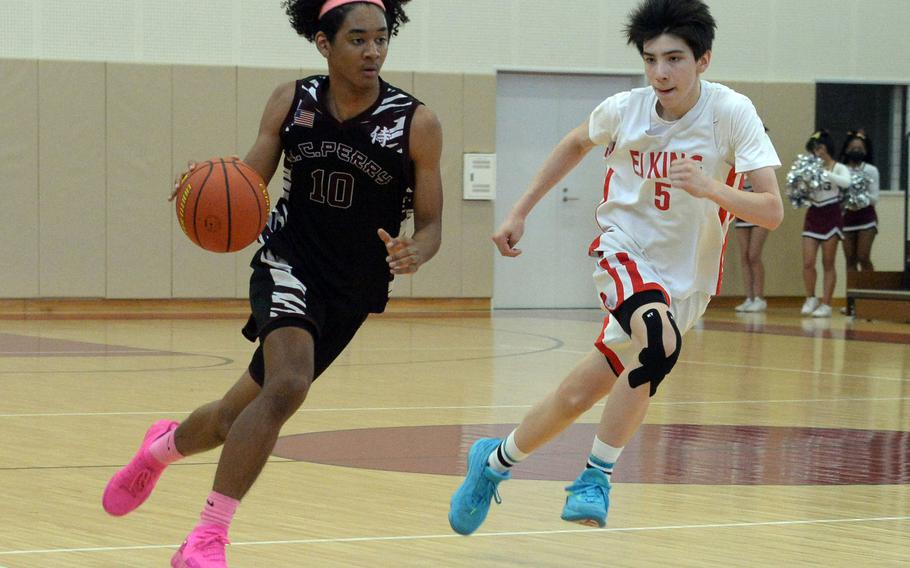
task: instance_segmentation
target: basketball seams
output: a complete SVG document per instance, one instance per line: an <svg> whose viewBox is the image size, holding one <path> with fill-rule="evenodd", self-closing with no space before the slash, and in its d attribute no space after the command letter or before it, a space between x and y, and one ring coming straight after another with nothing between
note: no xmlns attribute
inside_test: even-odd
<svg viewBox="0 0 910 568"><path fill-rule="evenodd" d="M243 162L233 161L232 164L237 171L246 182L252 194L257 207L258 217L260 226L264 225L266 221L264 217L262 205L260 203L259 196L257 192L257 189L249 178L240 166ZM266 200L268 199L266 195Z"/></svg>
<svg viewBox="0 0 910 568"><path fill-rule="evenodd" d="M201 244L201 242L198 231L198 206L206 184L214 168L213 162L209 161L204 164L209 165L209 169L206 174L196 193L196 198L193 207L193 233L195 236L194 240L197 244Z"/></svg>
<svg viewBox="0 0 910 568"><path fill-rule="evenodd" d="M194 185L192 178L198 173L202 171L201 168L188 171L180 178L179 187L179 193L180 197L177 201L177 211L178 221L182 230L187 237L192 239L192 236L186 224L187 214L187 203L193 191ZM201 164L203 166L211 162L205 162ZM194 205L198 205L198 202L194 202Z"/></svg>
<svg viewBox="0 0 910 568"><path fill-rule="evenodd" d="M225 252L231 252L232 226L231 203L230 177L227 171L227 167L225 162L222 158L220 161L224 177L225 199L227 210L227 242Z"/></svg>
<svg viewBox="0 0 910 568"><path fill-rule="evenodd" d="M176 204L178 220L183 231L192 242L204 249L215 252L233 252L252 244L260 235L269 212L269 199L264 183L258 173L248 165L236 158L215 158L197 165L181 179L180 197ZM250 193L243 189L245 185Z"/></svg>

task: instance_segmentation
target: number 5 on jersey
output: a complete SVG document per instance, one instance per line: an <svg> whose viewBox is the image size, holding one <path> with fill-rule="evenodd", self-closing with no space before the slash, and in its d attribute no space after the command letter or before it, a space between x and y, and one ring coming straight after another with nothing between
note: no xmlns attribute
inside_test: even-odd
<svg viewBox="0 0 910 568"><path fill-rule="evenodd" d="M656 181L654 186L655 190L655 196L654 203L656 208L662 211L667 211L670 207L670 192L668 191L671 187L671 184L664 182Z"/></svg>

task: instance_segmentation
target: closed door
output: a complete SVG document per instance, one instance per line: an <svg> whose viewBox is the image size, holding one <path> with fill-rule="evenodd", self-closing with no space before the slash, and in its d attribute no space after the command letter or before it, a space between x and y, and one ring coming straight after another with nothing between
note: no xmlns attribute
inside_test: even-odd
<svg viewBox="0 0 910 568"><path fill-rule="evenodd" d="M594 212L602 197L604 169L602 148L596 148L541 200L527 219L524 236L519 244L524 253L516 258L494 257L494 308L589 308L599 306L592 279L594 264L587 254L588 245L599 233ZM642 85L640 76L549 75L510 73L500 73L497 78L497 196L495 206L496 227L500 224L514 203L524 192L550 152L566 133L582 123L596 106L610 95Z"/></svg>

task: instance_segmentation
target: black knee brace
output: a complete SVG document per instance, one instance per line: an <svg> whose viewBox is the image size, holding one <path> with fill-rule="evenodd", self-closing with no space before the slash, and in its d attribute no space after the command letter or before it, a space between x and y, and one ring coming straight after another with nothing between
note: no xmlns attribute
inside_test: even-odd
<svg viewBox="0 0 910 568"><path fill-rule="evenodd" d="M659 311L655 309L649 309L642 315L647 331L647 345L639 352L639 361L642 366L633 370L629 373L629 383L632 388L636 388L646 383L650 383L650 392L649 396L653 397L660 383L675 365L681 350L681 335L671 313L666 313L676 336L676 347L673 353L668 356L663 345L663 326Z"/></svg>

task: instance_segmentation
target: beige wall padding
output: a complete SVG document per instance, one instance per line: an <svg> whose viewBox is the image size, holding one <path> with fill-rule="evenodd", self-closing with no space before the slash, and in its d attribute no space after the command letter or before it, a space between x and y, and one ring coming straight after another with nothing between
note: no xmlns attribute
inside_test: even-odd
<svg viewBox="0 0 910 568"><path fill-rule="evenodd" d="M280 69L0 60L4 80L0 86L0 169L5 207L0 212L0 263L14 270L0 271L0 297L223 298L246 297L252 248L230 255L203 252L183 235L167 197L175 176L184 170L187 160L246 153L256 138L261 114L272 91L278 84L324 70ZM417 96L439 116L444 134L442 169L445 202L442 247L436 258L413 276L395 279L394 297L492 297L493 202L462 200L462 154L495 152L496 77L491 75L386 72L383 78ZM788 168L814 126L814 85L810 83L724 82L752 99L766 124L784 165L777 174L782 190ZM784 196L786 213L783 225L769 236L765 249L766 296L802 296L800 234L805 211L792 209ZM872 256L880 269L900 270L899 242L902 229L899 198L887 195L879 209L882 225ZM742 295L743 289L736 237L730 232L723 295ZM273 202L281 195L281 166L269 186ZM844 295L844 265L839 250L837 295Z"/></svg>
<svg viewBox="0 0 910 568"><path fill-rule="evenodd" d="M173 91L172 146L173 175L175 176L185 169L187 160L203 161L214 157L237 154L237 73L235 68L195 66L175 66L172 70ZM235 297L237 293L236 278L236 261L232 255L207 252L196 246L182 234L181 229L174 219L171 226L174 237L173 272L173 297L181 298L204 297Z"/></svg>
<svg viewBox="0 0 910 568"><path fill-rule="evenodd" d="M0 60L0 145L0 194L4 200L0 211L0 267L0 296L10 298L35 297L39 295L38 261L39 235L38 194L38 61Z"/></svg>
<svg viewBox="0 0 910 568"><path fill-rule="evenodd" d="M796 154L804 151L803 146L814 128L815 84L772 84L752 82L723 82L728 86L750 98L765 123L783 165L776 173L784 202L784 221L778 229L770 233L765 244L763 258L765 266L765 296L798 296L803 294L802 279L801 234L805 210L794 210L786 197L785 178ZM744 294L739 242L732 227L729 232L722 295L740 296Z"/></svg>
<svg viewBox="0 0 910 568"><path fill-rule="evenodd" d="M141 66L126 64L109 64L107 68L107 196L107 254L106 258L107 298L167 298L171 296L171 264L172 246L171 223L173 208L166 203L171 177L171 120L172 112L171 69L167 66Z"/></svg>
<svg viewBox="0 0 910 568"><path fill-rule="evenodd" d="M494 228L493 203L488 201L461 201L463 212L461 230L461 259L464 275L462 282L462 297L493 297L493 260L494 248L490 237ZM469 153L495 153L496 101L496 77L489 75L464 75L463 99L465 103L463 117L464 152ZM457 193L462 194L462 182L458 180Z"/></svg>
<svg viewBox="0 0 910 568"><path fill-rule="evenodd" d="M95 63L41 61L38 66L39 74L38 98L39 178L38 189L39 211L39 295L43 297L106 297L106 238L108 218L106 212L106 148L105 64Z"/></svg>
<svg viewBox="0 0 910 568"><path fill-rule="evenodd" d="M442 125L444 137L441 165L445 206L443 210L442 242L437 259L421 267L420 271L412 276L412 295L418 297L434 296L451 297L461 297L462 280L465 276L461 255L462 245L460 237L462 233L463 203L461 199L461 177L464 133L463 128L463 79L461 75L427 74L416 74L414 78L414 89L412 93L436 113Z"/></svg>
<svg viewBox="0 0 910 568"><path fill-rule="evenodd" d="M215 298L247 296L251 247L234 255L203 252L186 238L176 221L173 204L166 201L175 177L185 169L188 160L200 161L236 153L243 156L256 139L262 110L277 85L325 70L307 69L270 69L2 60L4 104L0 132L7 206L3 212L3 265L18 267L3 274L1 297ZM491 202L462 202L462 153L493 151L495 120L495 77L473 76L393 72L382 75L386 80L414 94L436 112L443 124L445 141L442 170L445 198L443 247L437 257L415 276L398 278L392 294L401 297L489 297L492 292L492 250L487 241L492 228ZM273 203L281 194L281 165L269 185ZM469 109L462 102L467 96L472 101Z"/></svg>

